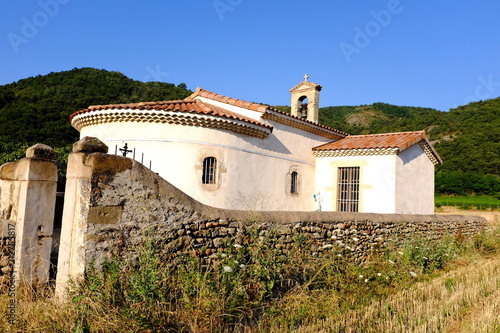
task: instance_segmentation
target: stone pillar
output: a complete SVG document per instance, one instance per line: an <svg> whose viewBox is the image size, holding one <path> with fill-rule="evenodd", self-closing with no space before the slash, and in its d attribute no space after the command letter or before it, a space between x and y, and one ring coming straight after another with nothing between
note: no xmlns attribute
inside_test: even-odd
<svg viewBox="0 0 500 333"><path fill-rule="evenodd" d="M63 211L56 283L56 296L64 298L66 292L67 284L70 278L77 280L83 278L85 271L85 237L88 227L88 219L91 202L92 177L93 169L92 164L88 165L85 163L91 153L107 153L108 147L96 138L86 137L73 144L73 151L69 156L68 160L64 207Z"/></svg>
<svg viewBox="0 0 500 333"><path fill-rule="evenodd" d="M50 257L56 193L57 187L57 166L55 162L56 153L51 147L41 144L37 144L27 149L26 158L19 161L5 164L0 167L0 218L7 229L2 233L10 236L10 240L14 242L14 271L10 278L16 285L25 284L29 286L36 286L47 283L49 279ZM15 229L15 233L11 232Z"/></svg>

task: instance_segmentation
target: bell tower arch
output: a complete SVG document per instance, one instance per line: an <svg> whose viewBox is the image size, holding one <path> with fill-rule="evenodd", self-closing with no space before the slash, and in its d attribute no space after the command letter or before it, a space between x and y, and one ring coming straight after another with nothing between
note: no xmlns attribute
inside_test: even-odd
<svg viewBox="0 0 500 333"><path fill-rule="evenodd" d="M322 88L321 86L315 83L309 82L309 76L307 73L304 77L304 81L301 82L290 90L291 96L291 114L300 118L303 118L314 122L318 122L319 104L319 95Z"/></svg>

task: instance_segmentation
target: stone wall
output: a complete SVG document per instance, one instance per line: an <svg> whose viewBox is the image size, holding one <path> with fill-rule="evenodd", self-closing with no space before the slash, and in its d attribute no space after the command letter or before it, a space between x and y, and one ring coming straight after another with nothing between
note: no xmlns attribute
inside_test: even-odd
<svg viewBox="0 0 500 333"><path fill-rule="evenodd" d="M83 138L69 157L68 176L58 268L57 287L61 293L69 276L82 277L91 263L97 267L105 260L117 255L132 263L137 262L139 248L146 236L155 238L162 246L160 255L167 260L187 251L195 252L199 255L209 255L222 250L229 240L234 244L245 244L250 229L262 236L273 234L285 254L296 242L306 242L312 257L333 249L346 253L358 260L364 260L372 250L391 241L399 241L410 235L419 234L428 239L437 239L450 234L470 235L485 229L486 219L479 217L423 215L395 215L325 212L257 212L226 210L206 206L194 200L139 163L128 158L106 154L107 149L101 143Z"/></svg>
<svg viewBox="0 0 500 333"><path fill-rule="evenodd" d="M7 285L23 283L33 286L47 283L49 278L50 256L52 241L52 232L57 182L57 167L55 161L56 154L52 148L42 144L37 144L27 149L26 158L0 166L0 291L4 291Z"/></svg>
<svg viewBox="0 0 500 333"><path fill-rule="evenodd" d="M150 233L165 244L162 255L177 255L189 249L207 255L221 250L229 237L233 243L243 244L249 228L255 228L262 237L272 232L285 251L300 239L308 243L312 255L317 255L324 251L335 247L339 250L350 252L356 258L365 259L373 248L384 244L388 241L397 241L415 233L419 233L429 239L437 239L450 234L470 235L478 232L484 228L486 222L480 218L473 218L460 216L357 214L330 212L250 212L234 211L210 208L193 202L181 192L161 179L150 174L147 178L148 170L144 166L134 162L132 168L115 175L101 178L94 183L93 191L96 195L89 211L89 227L86 238L87 242L86 261L97 259L98 263L105 253L108 258L113 254L123 255L133 260L134 252L146 234Z"/></svg>

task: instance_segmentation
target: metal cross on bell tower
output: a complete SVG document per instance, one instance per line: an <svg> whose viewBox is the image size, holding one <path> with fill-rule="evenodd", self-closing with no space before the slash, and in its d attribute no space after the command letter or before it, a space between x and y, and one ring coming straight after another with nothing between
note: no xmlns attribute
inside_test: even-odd
<svg viewBox="0 0 500 333"><path fill-rule="evenodd" d="M129 150L128 147L127 143L125 143L124 147L119 149L122 153L125 158L127 154L132 152L132 150Z"/></svg>

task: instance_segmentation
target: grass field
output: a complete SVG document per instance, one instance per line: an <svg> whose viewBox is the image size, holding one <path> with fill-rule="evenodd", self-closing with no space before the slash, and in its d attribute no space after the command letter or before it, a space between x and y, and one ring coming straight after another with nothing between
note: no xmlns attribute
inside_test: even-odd
<svg viewBox="0 0 500 333"><path fill-rule="evenodd" d="M500 199L494 197L488 196L435 196L435 203L436 207L447 206L455 206L462 209L489 209L500 210Z"/></svg>
<svg viewBox="0 0 500 333"><path fill-rule="evenodd" d="M284 257L278 255L272 243L258 237L244 246L221 254L219 260L203 261L193 258L173 267L164 267L157 256L153 244L146 243L140 249L139 268L122 261L110 261L102 271L89 270L87 279L80 285L75 285L66 303L53 298L53 290L40 291L21 290L17 292L15 325L8 323L5 313L12 300L5 294L0 294L0 332L11 333L25 332L42 333L71 332L75 333L98 332L152 333L157 332L202 333L224 333L228 332L249 333L273 332L280 333L354 332L500 333L500 221L495 217L484 232L468 239L457 235L432 242L417 238L409 239L400 247L389 247L362 266L334 253L310 261L299 248ZM249 253L252 261L244 261ZM497 217L497 212L487 211ZM475 214L481 211L469 211Z"/></svg>

